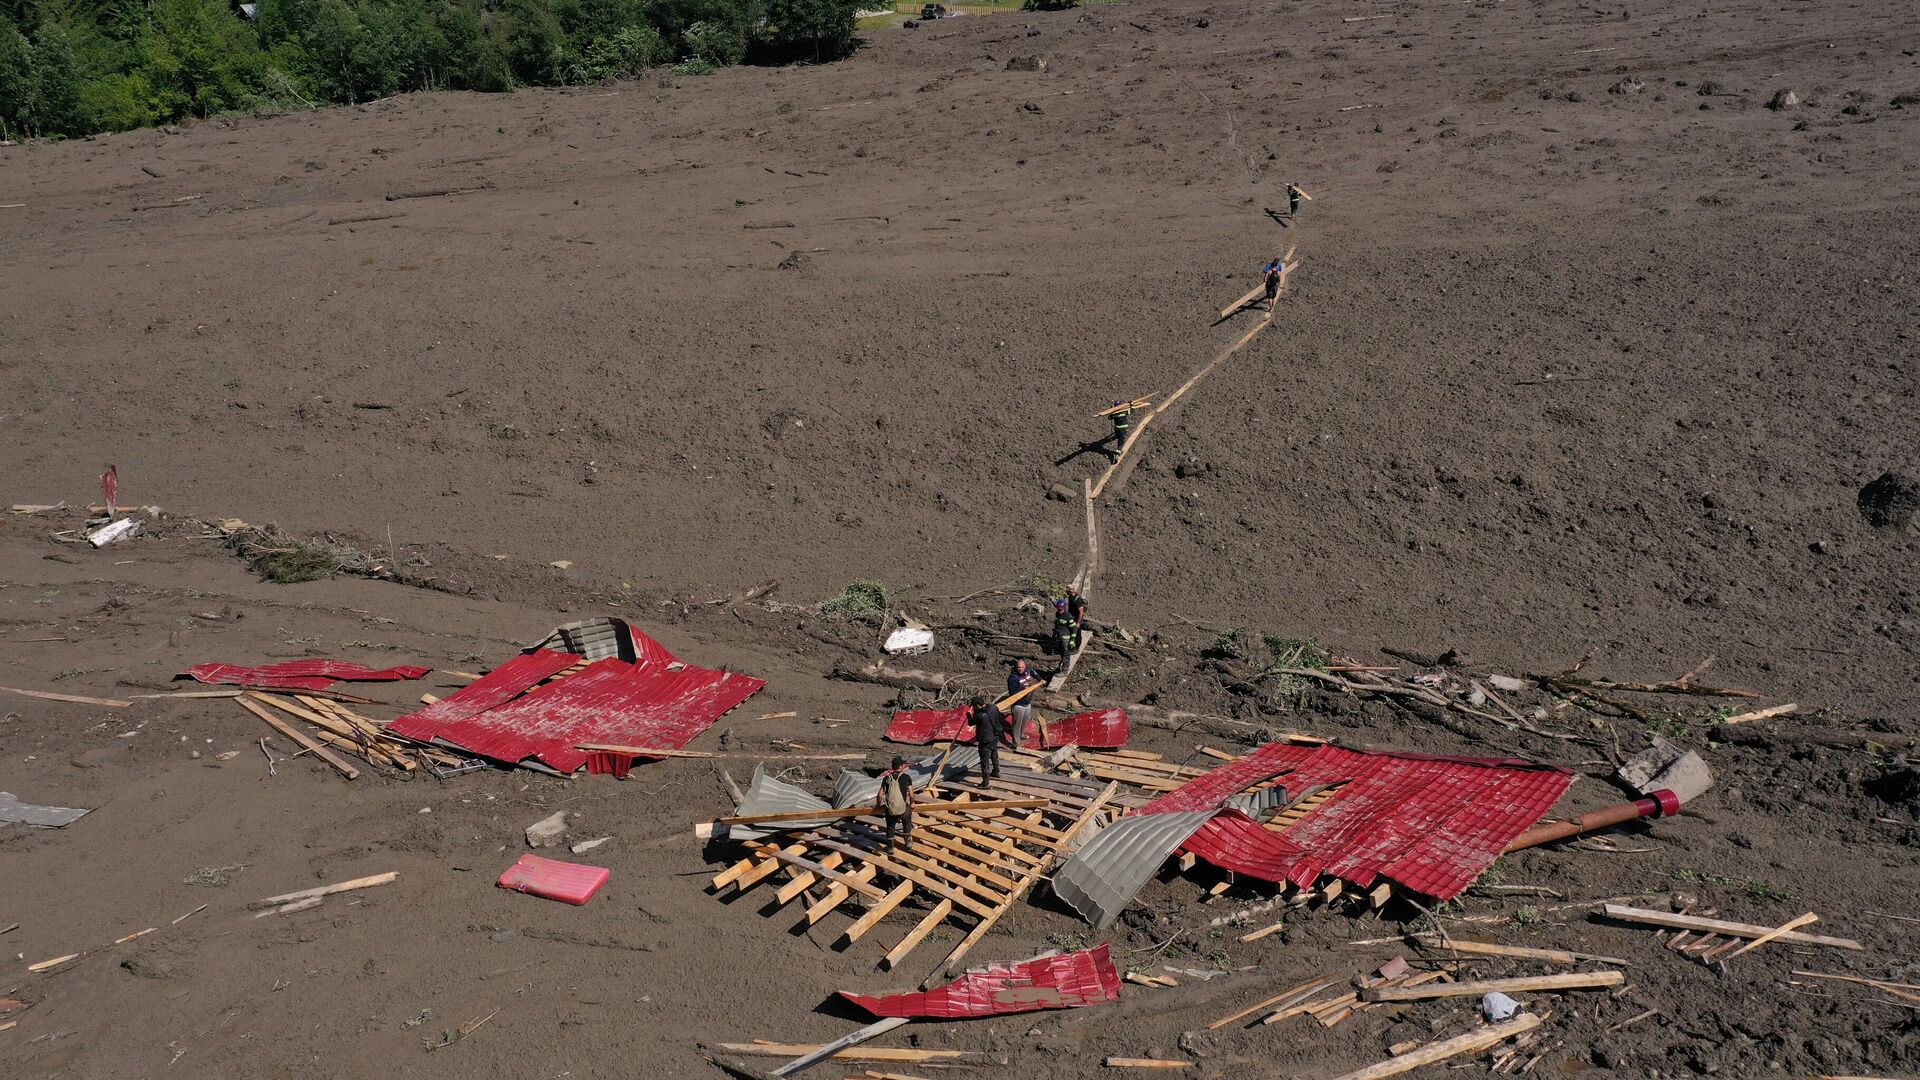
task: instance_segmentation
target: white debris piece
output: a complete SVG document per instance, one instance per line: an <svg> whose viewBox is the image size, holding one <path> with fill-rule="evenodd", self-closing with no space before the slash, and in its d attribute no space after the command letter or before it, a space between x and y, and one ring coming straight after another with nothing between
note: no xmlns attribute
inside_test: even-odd
<svg viewBox="0 0 1920 1080"><path fill-rule="evenodd" d="M139 529L139 522L130 518L122 518L107 525L98 530L87 535L88 542L96 549L133 536Z"/></svg>

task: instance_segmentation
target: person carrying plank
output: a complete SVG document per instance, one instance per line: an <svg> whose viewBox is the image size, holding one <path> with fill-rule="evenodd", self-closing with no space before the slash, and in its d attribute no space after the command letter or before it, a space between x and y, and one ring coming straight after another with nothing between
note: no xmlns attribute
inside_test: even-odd
<svg viewBox="0 0 1920 1080"><path fill-rule="evenodd" d="M1303 198L1311 202L1311 197L1294 184L1289 183L1286 190L1289 201L1289 216L1297 216Z"/></svg>
<svg viewBox="0 0 1920 1080"><path fill-rule="evenodd" d="M1264 293L1266 309L1270 311L1274 309L1285 268L1281 259L1277 258L1262 268Z"/></svg>
<svg viewBox="0 0 1920 1080"><path fill-rule="evenodd" d="M1007 692L1010 697L1042 681L1025 659L1016 660L1007 680ZM1029 694L1026 698L1015 704L1012 711L1014 733L1016 740L1026 732L1034 717L1033 695Z"/></svg>
<svg viewBox="0 0 1920 1080"><path fill-rule="evenodd" d="M892 766L880 775L874 809L885 816L885 849L890 855L893 850L893 839L897 827L903 848L911 851L912 813L914 797L912 776L903 757L896 755L892 760Z"/></svg>
<svg viewBox="0 0 1920 1080"><path fill-rule="evenodd" d="M975 744L979 752L979 761L983 783L1000 775L998 756L999 745L1003 740L1018 750L1017 737L1013 736L1005 715L996 704L987 702L983 696L975 695L966 715L976 728Z"/></svg>

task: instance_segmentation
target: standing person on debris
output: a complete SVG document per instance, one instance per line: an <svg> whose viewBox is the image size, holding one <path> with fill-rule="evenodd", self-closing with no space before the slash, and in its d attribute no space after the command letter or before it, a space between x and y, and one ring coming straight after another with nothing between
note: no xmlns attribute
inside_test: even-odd
<svg viewBox="0 0 1920 1080"><path fill-rule="evenodd" d="M1084 630L1086 618L1086 603L1085 599L1075 586L1069 585L1066 590L1066 599L1068 606L1069 613L1073 616L1077 633Z"/></svg>
<svg viewBox="0 0 1920 1080"><path fill-rule="evenodd" d="M1289 201L1289 216L1297 216L1303 197L1305 193L1294 184L1289 183L1286 190Z"/></svg>
<svg viewBox="0 0 1920 1080"><path fill-rule="evenodd" d="M1016 660L1007 680L1007 691L1010 696L1042 681L1025 659ZM1016 741L1026 733L1034 718L1033 693L1015 704L1012 711L1013 729Z"/></svg>
<svg viewBox="0 0 1920 1080"><path fill-rule="evenodd" d="M911 851L912 811L914 796L912 776L903 757L896 755L892 760L892 766L879 777L874 810L885 815L885 849L890 854L893 850L893 839L897 827L903 848Z"/></svg>
<svg viewBox="0 0 1920 1080"><path fill-rule="evenodd" d="M976 746L979 752L979 762L983 781L1000 776L998 757L999 744L1005 739L1013 748L1018 749L1017 737L1013 736L1005 715L996 704L987 702L983 696L975 695L968 711L968 719L976 726Z"/></svg>
<svg viewBox="0 0 1920 1080"><path fill-rule="evenodd" d="M1117 399L1112 403L1119 409L1110 414L1112 430L1108 440L1112 446L1107 452L1111 460L1118 461L1131 433L1131 417L1134 410L1130 402Z"/></svg>
<svg viewBox="0 0 1920 1080"><path fill-rule="evenodd" d="M1281 259L1276 258L1262 269L1266 308L1270 311L1274 309L1283 277L1284 265Z"/></svg>
<svg viewBox="0 0 1920 1080"><path fill-rule="evenodd" d="M1079 624L1072 612L1068 600L1063 598L1055 601L1055 612L1053 633L1055 646L1064 662L1072 657L1078 646L1079 636Z"/></svg>

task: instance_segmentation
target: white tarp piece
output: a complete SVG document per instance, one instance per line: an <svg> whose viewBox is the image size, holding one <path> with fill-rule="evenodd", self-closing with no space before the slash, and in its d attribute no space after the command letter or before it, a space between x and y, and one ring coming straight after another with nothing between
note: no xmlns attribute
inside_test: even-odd
<svg viewBox="0 0 1920 1080"><path fill-rule="evenodd" d="M139 529L139 522L131 518L121 518L86 536L88 541L94 548L99 548L134 535Z"/></svg>
<svg viewBox="0 0 1920 1080"><path fill-rule="evenodd" d="M64 827L91 811L86 809L45 806L23 803L9 792L0 792L0 822L19 822L49 828Z"/></svg>
<svg viewBox="0 0 1920 1080"><path fill-rule="evenodd" d="M934 634L933 630L904 627L891 631L882 648L889 654L915 654L928 652L933 648Z"/></svg>

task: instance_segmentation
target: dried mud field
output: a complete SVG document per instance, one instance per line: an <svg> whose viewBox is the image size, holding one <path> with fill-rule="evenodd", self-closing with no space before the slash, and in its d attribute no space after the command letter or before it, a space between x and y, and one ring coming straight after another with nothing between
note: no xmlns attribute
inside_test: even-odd
<svg viewBox="0 0 1920 1080"><path fill-rule="evenodd" d="M704 890L734 854L691 833L731 807L715 761L677 760L568 781L521 771L345 781L306 756L266 768L260 722L222 699L155 699L187 665L319 656L440 668L422 683L357 686L384 720L574 618L618 614L697 664L755 673L770 685L692 746L754 755L818 792L834 773L801 751L886 757L889 709L925 695L831 677L877 660L884 626L816 608L856 578L881 581L941 639L915 666L993 686L1045 629L1021 599L1076 573L1087 547L1080 483L1105 471L1094 413L1116 397L1168 393L1265 317L1217 314L1289 248L1300 261L1274 319L1158 418L1103 496L1094 618L1131 636L1091 650L1065 692L1086 704L1209 717L1186 731L1136 725L1131 746L1178 761L1284 730L1405 751L1522 757L1578 771L1563 814L1619 802L1612 765L1657 734L1704 753L1717 783L1683 815L1512 855L1436 920L1456 935L1622 958L1626 989L1540 997L1551 1018L1519 1063L1546 1077L1920 1076L1920 1016L1912 997L1794 975L1803 969L1920 984L1920 781L1909 761L1920 718L1920 529L1864 515L1859 492L1883 473L1920 477L1915 301L1920 251L1920 32L1903 4L1760 2L1617 9L1558 3L1135 3L878 29L848 62L496 96L415 95L354 107L1 150L0 269L0 434L5 502L76 508L0 516L0 684L136 703L116 709L0 693L0 791L93 812L61 830L0 825L0 1000L0 1074L9 1077L721 1077L702 1045L835 1039L863 1020L831 994L912 986L962 933L946 926L899 972L876 968L886 949ZM1471 1001L1374 1008L1339 1024L1205 1025L1310 976L1364 972L1412 949L1393 936L1435 922L1405 905L1289 909L1286 930L1250 943L1212 923L1270 894L1168 871L1103 933L1044 896L1013 911L974 955L1000 961L1107 939L1127 968L1205 970L1096 1008L911 1027L889 1041L977 1054L937 1075L1108 1076L1107 1055L1182 1059L1182 1076L1332 1077L1461 1027ZM1726 728L1719 699L1641 697L1637 718L1527 690L1511 697L1537 730L1247 679L1219 637L1314 639L1332 655L1447 679L1565 671L1658 683L1691 670L1798 712ZM1601 898L1776 926L1808 910L1860 952L1773 943L1716 972L1640 928L1589 917ZM264 583L206 525L233 517L356 546L403 577ZM493 888L531 823L560 809L613 878L577 909ZM111 461L124 504L162 507L137 538L96 550L69 542ZM293 915L254 919L249 900L393 869L400 879ZM1488 958L1463 978L1539 970ZM1289 181L1314 198L1286 219Z"/></svg>

